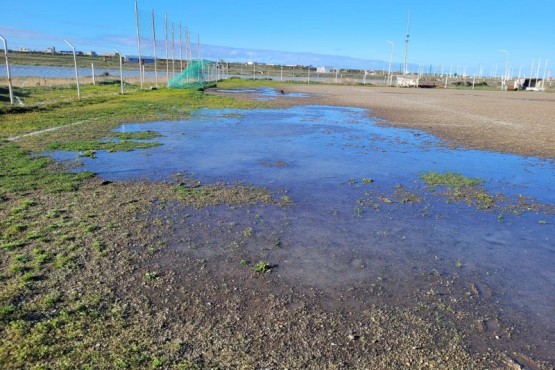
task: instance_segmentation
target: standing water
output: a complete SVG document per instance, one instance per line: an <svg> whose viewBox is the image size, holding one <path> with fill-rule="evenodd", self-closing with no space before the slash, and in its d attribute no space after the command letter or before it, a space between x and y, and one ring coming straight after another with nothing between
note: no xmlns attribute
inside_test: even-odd
<svg viewBox="0 0 555 370"><path fill-rule="evenodd" d="M135 179L170 180L175 173L191 173L203 182L242 182L265 187L290 199L293 203L287 208L255 207L254 211L216 207L209 212L187 210L189 224L198 225L194 229L176 228L173 243L175 250L186 250L194 244L196 253L214 254L217 245L237 243L237 233L254 225L256 237L241 241L241 248L278 264L280 275L296 286L323 289L340 304L363 307L378 301L410 306L423 297L448 301L453 310L480 310L479 319L485 335L510 343L510 331L522 329L524 341L532 341L541 355L552 360L555 334L555 232L553 210L555 202L555 164L548 160L472 150L450 149L440 140L421 131L379 127L365 109L319 106L299 106L281 110L197 110L189 120L122 125L117 131L126 132L153 130L163 135L155 140L164 145L147 150L118 153L98 152L95 158L77 158L84 164L79 170L91 171L108 180ZM455 172L465 177L483 180L480 202L471 202L472 194L446 194L442 188L432 188L423 181L426 174ZM366 293L348 303L342 292L349 288ZM54 158L60 160L77 159L76 153L56 152ZM226 232L216 230L227 224ZM275 246L261 250L260 245Z"/></svg>

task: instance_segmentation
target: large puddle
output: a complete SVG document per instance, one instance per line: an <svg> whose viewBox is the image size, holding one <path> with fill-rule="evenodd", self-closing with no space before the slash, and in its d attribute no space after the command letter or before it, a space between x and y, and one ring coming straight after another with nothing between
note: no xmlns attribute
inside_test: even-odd
<svg viewBox="0 0 555 370"><path fill-rule="evenodd" d="M53 154L57 160L75 160L84 163L79 169L92 171L109 180L128 179L170 180L175 173L188 173L205 182L241 182L263 186L293 200L289 207L215 208L199 210L182 209L177 204L159 212L176 215L186 214L186 221L178 223L170 240L173 249L227 263L231 257L267 260L277 265L276 273L296 287L322 289L336 305L365 306L380 301L409 306L420 300L436 299L454 310L483 310L477 317L482 320L484 335L509 344L515 331L521 332L542 355L553 359L555 331L555 220L552 210L555 200L555 165L553 161L519 156L449 148L436 138L420 131L378 127L365 109L318 106L298 106L280 110L197 110L189 120L122 125L117 131L127 132L153 130L164 136L154 139L164 144L152 149L118 153L97 152L96 158L80 158L77 153L58 152ZM499 205L485 210L428 190L420 176L430 171L454 171L468 177L483 179L485 191L499 198ZM350 300L348 292L362 292Z"/></svg>

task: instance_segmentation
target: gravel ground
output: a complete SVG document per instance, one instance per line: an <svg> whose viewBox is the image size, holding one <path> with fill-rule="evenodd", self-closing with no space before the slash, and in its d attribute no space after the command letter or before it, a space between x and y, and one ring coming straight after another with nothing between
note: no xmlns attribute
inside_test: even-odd
<svg viewBox="0 0 555 370"><path fill-rule="evenodd" d="M372 115L382 118L387 125L420 129L439 136L455 146L548 158L555 158L555 93L485 91L444 89L413 89L352 86L299 85L288 89L304 93L321 94L306 99L303 104L308 103L359 107L372 109Z"/></svg>

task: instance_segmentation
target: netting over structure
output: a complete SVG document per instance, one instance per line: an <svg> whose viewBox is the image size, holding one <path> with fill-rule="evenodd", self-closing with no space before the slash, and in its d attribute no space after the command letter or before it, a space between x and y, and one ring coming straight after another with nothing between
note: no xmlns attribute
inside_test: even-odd
<svg viewBox="0 0 555 370"><path fill-rule="evenodd" d="M214 63L206 60L192 60L188 61L186 67L181 74L169 80L168 87L173 88L190 88L201 89L205 87L211 73L211 69L213 69Z"/></svg>

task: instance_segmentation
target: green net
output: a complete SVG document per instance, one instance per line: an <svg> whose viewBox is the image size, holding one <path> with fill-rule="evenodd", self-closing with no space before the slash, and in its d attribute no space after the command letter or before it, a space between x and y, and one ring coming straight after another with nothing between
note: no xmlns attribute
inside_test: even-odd
<svg viewBox="0 0 555 370"><path fill-rule="evenodd" d="M181 74L171 79L168 83L168 87L173 88L188 88L201 89L206 86L207 77L210 73L211 69L213 69L214 63L206 60L189 60L186 67Z"/></svg>

